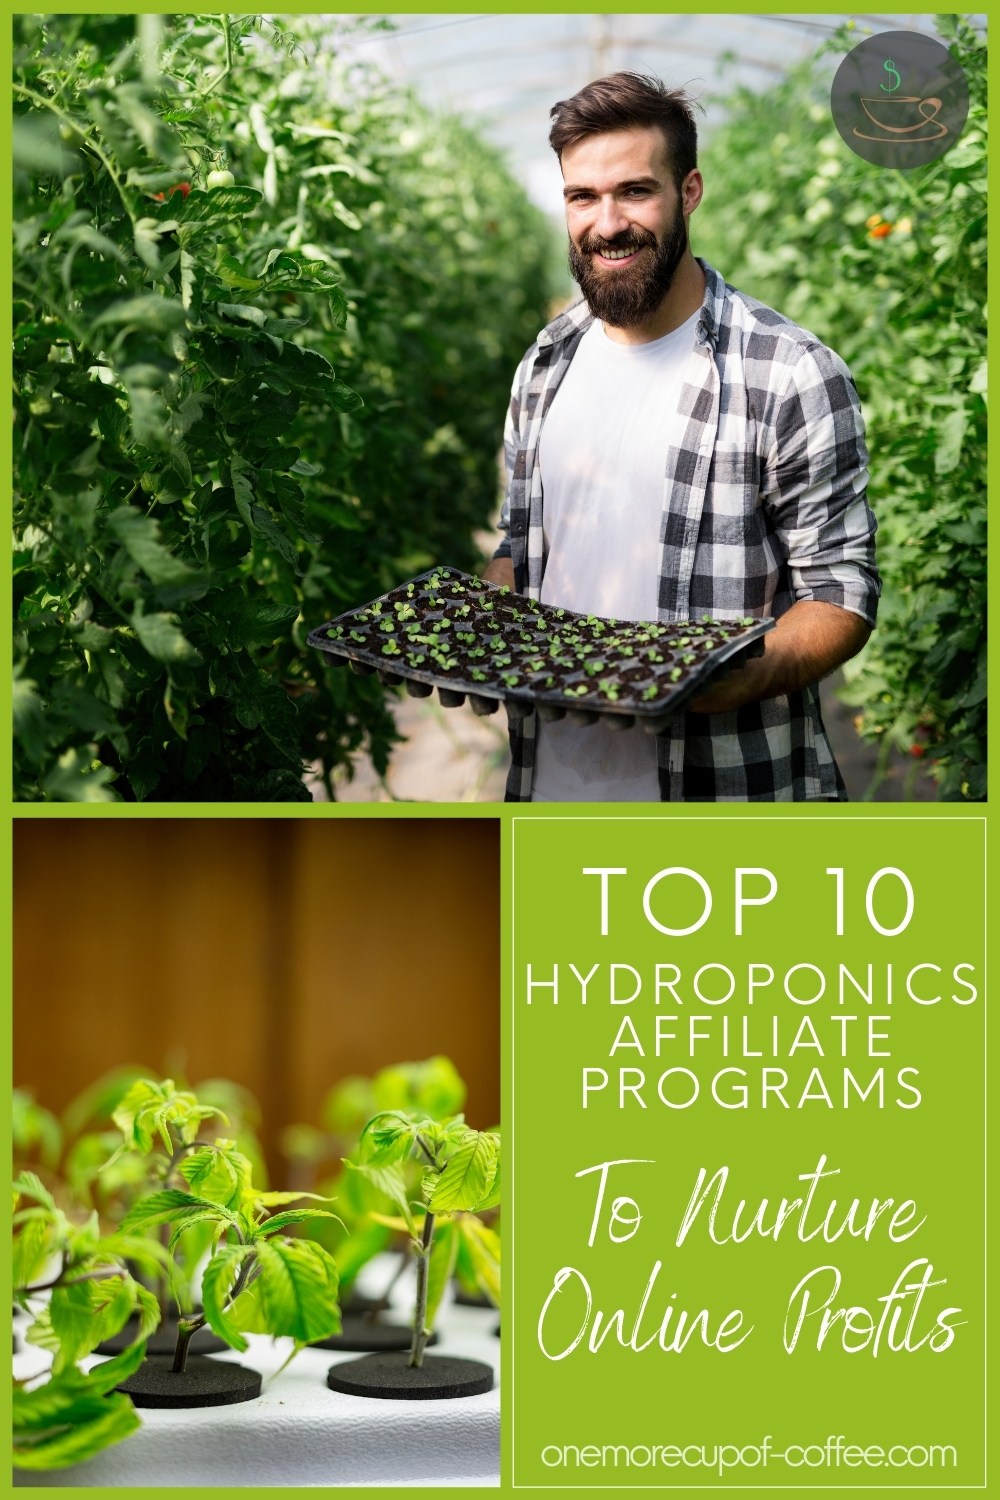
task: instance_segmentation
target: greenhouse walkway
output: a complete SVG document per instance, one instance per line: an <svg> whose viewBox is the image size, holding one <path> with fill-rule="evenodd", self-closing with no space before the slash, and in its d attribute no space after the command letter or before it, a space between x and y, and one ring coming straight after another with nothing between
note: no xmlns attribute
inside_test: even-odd
<svg viewBox="0 0 1000 1500"><path fill-rule="evenodd" d="M337 799L344 802L395 801L464 802L495 802L503 799L507 761L506 716L502 709L489 718L478 718L467 708L445 710L433 699L417 699L402 696L391 706L398 729L406 741L395 748L385 782L379 777L367 755L359 754L353 760L353 778L337 781ZM876 748L860 739L854 728L854 710L837 699L837 677L822 686L824 719L852 801L936 801L936 786L919 762L895 753L880 775ZM313 787L314 800L325 800L324 788L317 781Z"/></svg>

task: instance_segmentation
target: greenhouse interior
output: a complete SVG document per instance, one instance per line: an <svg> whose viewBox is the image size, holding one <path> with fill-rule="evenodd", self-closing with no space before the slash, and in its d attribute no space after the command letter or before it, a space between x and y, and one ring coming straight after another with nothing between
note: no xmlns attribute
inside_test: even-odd
<svg viewBox="0 0 1000 1500"><path fill-rule="evenodd" d="M389 667L329 671L346 656L316 650L317 630L440 565L480 575L500 542L501 442L513 371L542 326L575 298L566 260L559 165L547 142L550 109L596 76L622 69L658 76L694 99L705 192L690 229L692 251L738 289L804 327L846 361L864 411L881 588L877 627L864 650L821 684L822 712L851 800L973 800L985 797L985 17L908 15L425 15L275 17L18 17L15 50L15 634L16 800L47 802L502 801L510 751L501 688L477 701ZM901 31L938 41L963 74L968 117L945 153L908 171L875 167L845 144L830 114L831 79L853 47Z"/></svg>

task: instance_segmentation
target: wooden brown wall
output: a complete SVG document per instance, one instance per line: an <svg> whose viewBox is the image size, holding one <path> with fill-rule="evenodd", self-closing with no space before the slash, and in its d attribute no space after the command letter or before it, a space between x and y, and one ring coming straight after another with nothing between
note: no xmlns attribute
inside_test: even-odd
<svg viewBox="0 0 1000 1500"><path fill-rule="evenodd" d="M321 1099L337 1078L440 1052L450 1055L469 1084L466 1118L484 1128L499 1119L499 833L493 820L326 818L307 819L101 819L21 820L14 825L14 1081L56 1112L110 1066L135 1063L160 1075L197 1080L222 1075L247 1086L261 1102L271 1168L280 1170L277 1142L283 1125L316 1121Z"/></svg>

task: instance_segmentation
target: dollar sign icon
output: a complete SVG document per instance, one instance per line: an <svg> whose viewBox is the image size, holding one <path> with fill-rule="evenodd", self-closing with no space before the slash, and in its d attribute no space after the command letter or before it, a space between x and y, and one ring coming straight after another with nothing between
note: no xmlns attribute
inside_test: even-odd
<svg viewBox="0 0 1000 1500"><path fill-rule="evenodd" d="M894 62L890 59L886 59L883 64L883 68L890 76L894 77L895 82L891 84L881 83L880 88L888 92L893 92L900 86L901 80L900 76L895 67Z"/></svg>

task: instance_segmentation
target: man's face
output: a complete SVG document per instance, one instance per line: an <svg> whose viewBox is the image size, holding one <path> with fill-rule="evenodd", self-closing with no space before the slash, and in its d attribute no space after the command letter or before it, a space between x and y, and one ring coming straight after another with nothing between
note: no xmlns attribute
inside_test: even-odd
<svg viewBox="0 0 1000 1500"><path fill-rule="evenodd" d="M664 137L658 127L636 127L589 137L563 151L562 162L571 272L580 286L594 316L616 328L636 327L652 316L665 298L688 243L684 204L673 180Z"/></svg>

